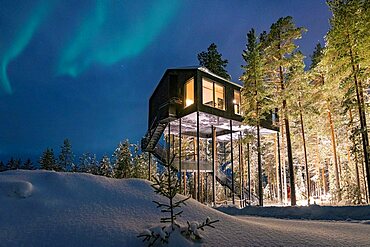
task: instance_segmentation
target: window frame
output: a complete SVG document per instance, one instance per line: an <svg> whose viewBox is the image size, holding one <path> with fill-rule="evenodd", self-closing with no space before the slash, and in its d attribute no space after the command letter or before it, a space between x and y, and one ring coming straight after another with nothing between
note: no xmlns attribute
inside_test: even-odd
<svg viewBox="0 0 370 247"><path fill-rule="evenodd" d="M226 88L223 84L210 79L207 77L202 77L202 104L205 106L211 107L219 110L226 111ZM203 83L204 81L212 83L212 94L213 102L212 106L204 103L204 88ZM219 108L217 105L216 98L216 85L222 89L223 108Z"/></svg>
<svg viewBox="0 0 370 247"><path fill-rule="evenodd" d="M233 104L234 114L238 115L242 115L241 108L241 91L240 91L236 89L234 89L233 92L233 102L232 102ZM237 103L236 96L235 98L236 94L236 92L239 96L239 103ZM236 112L236 108L234 107L238 106L238 108L239 112Z"/></svg>
<svg viewBox="0 0 370 247"><path fill-rule="evenodd" d="M194 104L195 102L195 82L194 77L191 77L191 78L187 80L184 84L184 109ZM190 83L194 84L192 86L193 91L192 89L192 99L189 99L193 101L189 104L187 104L187 95L189 94L187 88L188 84L190 84ZM189 91L191 91L190 89Z"/></svg>
<svg viewBox="0 0 370 247"><path fill-rule="evenodd" d="M202 103L203 105L215 108L214 91L215 91L214 82L211 80L210 80L207 78L202 77ZM210 87L211 93L211 98L212 96L211 103L213 104L207 104L207 102L205 102L205 96L204 98L205 92L205 87L208 91L208 87L206 87L204 86L204 82L206 82L210 84L211 88Z"/></svg>

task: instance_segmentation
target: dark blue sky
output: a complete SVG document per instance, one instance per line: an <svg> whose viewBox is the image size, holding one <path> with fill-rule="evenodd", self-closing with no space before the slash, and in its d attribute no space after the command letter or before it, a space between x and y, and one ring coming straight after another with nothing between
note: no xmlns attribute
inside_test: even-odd
<svg viewBox="0 0 370 247"><path fill-rule="evenodd" d="M241 54L245 46L247 32L253 27L259 32L269 29L270 25L280 17L291 15L298 26L304 26L309 30L299 42L300 48L307 57L311 54L316 43L322 40L329 27L328 20L330 13L324 0L261 0L257 1L185 0L137 0L133 1L123 0L41 0L37 1L9 0L1 0L0 15L0 159L5 161L11 156L24 158L39 156L46 147L53 147L57 152L65 137L70 139L75 153L94 152L100 156L104 153L111 154L120 140L128 138L132 142L138 142L145 133L147 124L148 99L165 70L170 67L197 65L196 55L214 42L218 45L218 49L229 62L227 69L235 82L242 72L240 66L243 62Z"/></svg>

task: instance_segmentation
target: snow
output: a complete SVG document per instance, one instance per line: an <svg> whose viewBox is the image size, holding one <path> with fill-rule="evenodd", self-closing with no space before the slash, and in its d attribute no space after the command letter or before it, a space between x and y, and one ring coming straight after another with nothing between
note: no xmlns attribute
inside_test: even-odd
<svg viewBox="0 0 370 247"><path fill-rule="evenodd" d="M370 206L329 206L309 205L311 206L281 207L263 207L263 208L255 206L247 207L241 209L234 207L222 207L216 208L220 211L226 213L230 215L245 215L266 217L270 217L286 219L298 219L321 220L329 220L352 221L363 221L370 220Z"/></svg>
<svg viewBox="0 0 370 247"><path fill-rule="evenodd" d="M146 246L136 237L147 229L158 227L162 214L155 206L152 200L165 201L162 197L154 193L148 181L136 179L111 179L104 177L87 174L67 173L61 173L46 171L18 171L0 172L0 246L142 246ZM186 221L193 222L202 222L208 217L212 220L221 220L214 224L215 229L207 228L201 232L203 239L198 242L185 238L177 231L171 234L168 246L369 246L370 238L370 227L369 223L330 222L274 219L248 216L230 216L190 199L183 208L184 212L178 222L186 225Z"/></svg>
<svg viewBox="0 0 370 247"><path fill-rule="evenodd" d="M5 178L5 180L0 182L0 191L10 197L25 198L26 198L32 195L33 188L32 184L26 181L22 180L13 179Z"/></svg>

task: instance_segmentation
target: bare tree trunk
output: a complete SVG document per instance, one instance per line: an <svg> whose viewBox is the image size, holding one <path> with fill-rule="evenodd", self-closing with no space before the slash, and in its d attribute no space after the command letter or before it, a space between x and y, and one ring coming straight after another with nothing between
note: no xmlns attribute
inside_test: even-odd
<svg viewBox="0 0 370 247"><path fill-rule="evenodd" d="M301 103L299 100L298 105L299 103L300 114L301 130L303 143L304 157L305 165L306 177L307 195L307 200L309 206L310 204L310 177L308 169L307 153L306 146L305 134L304 127L303 117L301 109Z"/></svg>
<svg viewBox="0 0 370 247"><path fill-rule="evenodd" d="M258 123L257 125L257 151L258 169L258 183L259 201L259 206L263 206L263 188L262 181L262 163L261 159L260 142L260 128Z"/></svg>
<svg viewBox="0 0 370 247"><path fill-rule="evenodd" d="M281 199L281 195L280 186L281 186L280 181L281 173L280 175L280 170L279 153L278 137L279 133L277 133L277 134L274 138L275 157L275 163L276 181L276 194L280 203Z"/></svg>
<svg viewBox="0 0 370 247"><path fill-rule="evenodd" d="M354 153L355 155L355 160L354 158L355 163L356 179L356 181L359 193L361 193L360 177L359 173L358 162L357 152L356 149ZM350 128L353 128L353 120L352 111L350 108L349 112L350 122ZM356 146L356 144L355 140L352 140L352 145Z"/></svg>
<svg viewBox="0 0 370 247"><path fill-rule="evenodd" d="M319 166L319 175L321 172L322 184L322 188L324 192L325 195L327 192L326 187L325 170L325 165L323 165L322 169L321 166L321 162L319 148L320 141L319 143L318 133L317 136L317 150L316 148L318 162Z"/></svg>
<svg viewBox="0 0 370 247"><path fill-rule="evenodd" d="M284 203L287 203L288 201L287 186L287 182L286 178L287 178L286 174L286 170L285 153L285 149L284 134L284 130L282 122L279 127L282 135L281 141L282 139L281 146L282 151L281 153L282 163L281 161L283 168L283 181L284 199Z"/></svg>
<svg viewBox="0 0 370 247"><path fill-rule="evenodd" d="M369 201L369 196L367 192L366 176L365 172L364 163L362 162L363 178L365 190L365 197L366 201Z"/></svg>
<svg viewBox="0 0 370 247"><path fill-rule="evenodd" d="M284 123L286 131L287 150L288 162L289 173L290 181L291 206L295 206L296 204L295 184L294 173L293 161L292 148L290 133L289 118L288 120L287 109L287 103L285 98L282 103L282 109L284 116ZM284 92L284 83L283 70L282 66L279 66L280 83L281 91Z"/></svg>
<svg viewBox="0 0 370 247"><path fill-rule="evenodd" d="M359 71L359 64L355 62L355 57L353 53L352 46L351 42L349 42L350 48L349 50L350 54L352 69L354 80L356 92L356 96L359 113L361 129L362 142L363 146L364 160L367 178L368 189L367 193L370 195L370 180L369 159L369 149L368 151L369 142L367 129L366 118L364 98L363 92L363 88L361 80L359 80L357 76ZM349 33L347 33L348 42L352 40ZM368 199L367 197L367 202L369 202Z"/></svg>
<svg viewBox="0 0 370 247"><path fill-rule="evenodd" d="M259 206L263 206L263 184L262 178L263 180L262 173L262 164L261 153L260 134L260 121L259 108L258 93L257 89L255 91L256 102L256 106L257 128L257 155L258 175L258 184L259 202ZM257 87L257 82L255 79L254 84L255 82L255 87L256 89Z"/></svg>
<svg viewBox="0 0 370 247"><path fill-rule="evenodd" d="M330 111L328 107L327 111L328 113L328 118L330 126L332 143L333 156L335 173L336 183L337 200L337 201L341 201L340 183L339 180L339 173L337 159L336 145L335 136L334 127Z"/></svg>

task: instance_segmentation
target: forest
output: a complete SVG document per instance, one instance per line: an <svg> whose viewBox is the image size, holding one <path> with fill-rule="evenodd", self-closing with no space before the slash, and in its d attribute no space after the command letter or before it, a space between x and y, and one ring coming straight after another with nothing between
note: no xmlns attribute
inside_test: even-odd
<svg viewBox="0 0 370 247"><path fill-rule="evenodd" d="M358 0L341 1L331 0L327 4L332 13L329 29L325 37L325 44L317 44L313 53L310 57L311 61L308 69L304 62L304 57L296 43L307 30L303 27L297 27L292 17L282 17L272 24L269 31L257 34L253 28L248 32L246 48L243 53L243 57L246 62L243 66L244 72L240 79L243 83L242 104L246 123L255 126L257 130L255 145L258 167L256 173L261 184L264 176L268 176L273 184L278 184L276 173L280 170L265 166L272 151L271 138L262 137L258 134L261 121L272 112L278 115L276 125L279 129L283 180L283 192L287 194L287 185L290 191L291 204L295 205L297 199L307 198L307 195L319 197L327 195L331 203L363 204L369 201L369 146L367 121L370 62L370 2Z"/></svg>

